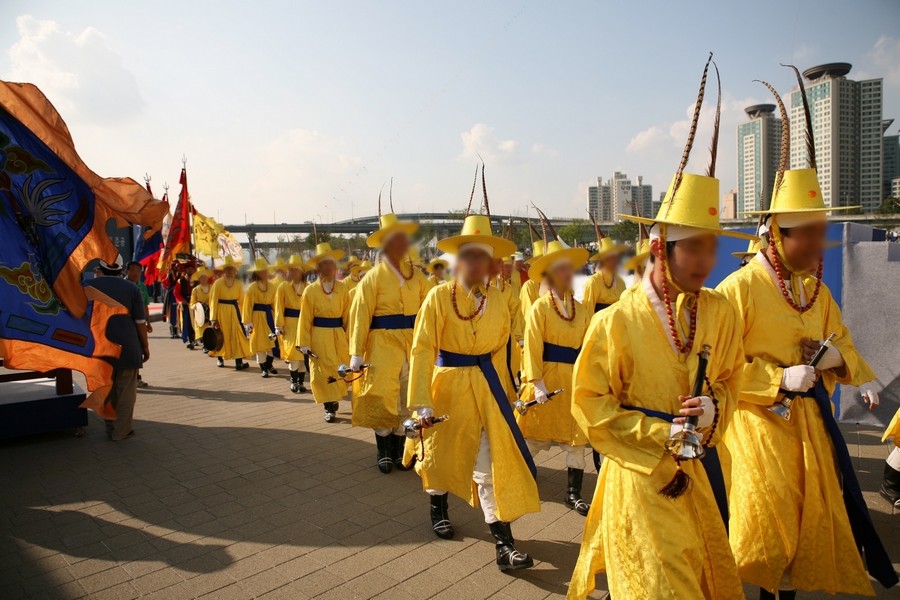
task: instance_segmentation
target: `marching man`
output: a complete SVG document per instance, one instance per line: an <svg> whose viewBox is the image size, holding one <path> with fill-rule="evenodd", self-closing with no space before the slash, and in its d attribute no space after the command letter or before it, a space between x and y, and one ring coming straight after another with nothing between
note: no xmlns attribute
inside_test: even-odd
<svg viewBox="0 0 900 600"><path fill-rule="evenodd" d="M520 303L520 310L523 318L527 318L530 309L532 305L545 290L541 290L541 282L530 278L522 284L519 297ZM532 264L543 255L544 249L546 243L543 238L532 243L532 255L526 263L529 267Z"/></svg>
<svg viewBox="0 0 900 600"><path fill-rule="evenodd" d="M448 493L452 493L475 507L480 506L495 541L497 566L501 571L528 568L534 564L532 558L515 548L510 522L523 515L540 510L534 463L513 416L513 410L501 378L505 371L505 349L511 322L506 302L496 288L485 285L493 255L507 254L515 250L512 242L492 235L489 215L467 215L461 234L438 242L440 250L456 255L455 280L438 286L428 295L417 322L412 350L409 407L415 409L423 436L416 469L430 498L432 527L438 537L448 539L455 535L448 513ZM434 423L434 417L451 415L446 422Z"/></svg>
<svg viewBox="0 0 900 600"><path fill-rule="evenodd" d="M584 248L570 248L562 240L554 239L548 243L547 249L541 257L534 261L529 271L529 280L544 281L548 292L536 300L529 312L525 325L522 401L537 401L537 405L518 415L517 421L533 455L554 445L566 452L567 476L566 505L583 516L587 516L589 505L581 498L587 440L572 416L572 395L571 390L573 366L580 350L592 313L574 298L573 286L574 274L587 263L588 253ZM548 394L556 390L562 390L551 399Z"/></svg>
<svg viewBox="0 0 900 600"><path fill-rule="evenodd" d="M191 289L189 304L191 314L193 315L195 307L199 304L204 305L208 308L210 303L210 292L209 277L211 273L205 266L201 265L196 271L192 278L196 285ZM202 340L203 334L209 326L209 321L200 324L194 321L195 340Z"/></svg>
<svg viewBox="0 0 900 600"><path fill-rule="evenodd" d="M224 367L224 361L235 359L235 370L242 370L250 366L242 360L251 353L249 344L243 324L241 312L241 305L243 298L243 286L236 278L237 268L233 258L227 255L222 266L222 277L216 279L211 288L210 297L210 320L213 327L221 331L223 342L222 347L211 354L217 357L217 367Z"/></svg>
<svg viewBox="0 0 900 600"><path fill-rule="evenodd" d="M314 400L324 407L326 423L335 422L340 400L346 398L347 386L338 375L338 367L349 360L348 338L346 333L350 301L350 292L344 283L336 280L337 262L344 254L344 250L333 250L329 243L318 243L315 254L311 261L319 271L319 279L308 287L303 294L300 312L300 323L296 338L296 345L309 360L311 375L310 379Z"/></svg>
<svg viewBox="0 0 900 600"><path fill-rule="evenodd" d="M594 273L588 278L584 288L582 304L595 313L614 304L620 297L625 290L625 283L617 272L622 253L628 249L616 243L604 234L594 219L593 214L589 214L597 236L598 252L589 258L594 265Z"/></svg>
<svg viewBox="0 0 900 600"><path fill-rule="evenodd" d="M290 378L290 389L292 393L307 392L304 383L306 371L304 356L297 347L298 325L300 321L301 297L306 287L305 278L305 267L302 257L298 254L293 254L285 265L287 275L284 281L278 285L275 298L275 332L280 342L281 357L288 363Z"/></svg>
<svg viewBox="0 0 900 600"><path fill-rule="evenodd" d="M449 264L446 260L439 258L434 258L427 265L426 269L429 273L428 279L432 283L432 287L445 283L449 279L446 274L446 271Z"/></svg>
<svg viewBox="0 0 900 600"><path fill-rule="evenodd" d="M252 280L245 293L242 306L245 331L249 337L250 349L255 356L263 378L267 378L271 375L278 374L273 365L274 357L280 356L280 350L274 339L275 329L274 311L276 284L270 277L271 268L264 258L260 257L255 260L254 266L248 269Z"/></svg>
<svg viewBox="0 0 900 600"><path fill-rule="evenodd" d="M371 364L354 383L352 422L354 426L370 428L375 432L378 469L386 475L396 467L404 471L403 456L405 437L401 423L410 415L406 405L406 393L409 376L409 355L416 316L428 290L426 279L413 265L409 257L410 236L418 230L417 223L400 221L393 212L382 215L379 195L379 210L380 228L367 238L368 247L381 249L382 259L376 267L363 278L353 291L350 313L350 337L351 369L358 373L364 364Z"/></svg>
<svg viewBox="0 0 900 600"><path fill-rule="evenodd" d="M734 310L724 297L702 286L715 265L718 235L732 234L719 228L719 185L712 160L706 177L684 173L700 113L709 61L704 70L688 143L677 171L655 219L619 215L651 224L651 264L642 282L592 319L574 370L574 416L594 447L606 456L586 523L580 555L568 591L569 600L584 599L594 588L595 573L606 570L611 598L634 600L743 600L743 589L728 542L724 479L715 450L735 404L744 357L740 342L740 324ZM702 392L694 395L699 380ZM698 374L705 363L705 377Z"/></svg>
<svg viewBox="0 0 900 600"><path fill-rule="evenodd" d="M740 313L745 359L739 403L724 442L732 457L730 538L742 580L760 587L760 599L794 599L797 590L823 590L830 594L874 595L866 570L887 588L897 583L897 575L873 527L847 447L836 423L830 398L837 382L859 386L866 403L877 405L876 376L856 350L840 310L821 278L827 230L826 212L848 208L826 207L817 178L814 144L807 143L808 169L786 170L791 137L787 112L776 90L767 85L774 95L782 117L782 152L770 208L762 213L762 248L748 264L731 275L718 287ZM805 115L807 140L813 140L811 120L801 75L795 68Z"/></svg>

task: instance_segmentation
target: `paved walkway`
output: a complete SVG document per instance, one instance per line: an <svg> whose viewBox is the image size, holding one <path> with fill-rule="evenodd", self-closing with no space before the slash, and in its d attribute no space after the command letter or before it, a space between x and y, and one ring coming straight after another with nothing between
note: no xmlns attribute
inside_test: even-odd
<svg viewBox="0 0 900 600"><path fill-rule="evenodd" d="M145 596L173 600L202 597L229 599L269 598L518 599L562 598L576 558L584 519L561 505L565 481L564 458L558 453L538 455L543 511L520 519L513 528L521 547L539 561L534 569L515 576L499 574L493 563L493 545L480 513L451 498L451 514L457 529L457 540L437 541L427 525L427 502L414 473L382 475L375 470L372 433L349 427L349 403L342 404L339 424L327 425L309 396L290 394L286 372L264 381L254 368L239 372L216 368L212 360L163 337L164 326L151 336L153 356L143 374L150 386L139 393L135 439L116 444L106 441L101 423L93 416L85 439L62 433L0 444L0 598L109 598L118 600ZM846 428L873 516L895 559L900 559L900 515L891 516L888 504L875 493L886 449L878 443L878 432ZM592 490L597 478L588 473L584 488ZM881 598L900 598L894 591Z"/></svg>

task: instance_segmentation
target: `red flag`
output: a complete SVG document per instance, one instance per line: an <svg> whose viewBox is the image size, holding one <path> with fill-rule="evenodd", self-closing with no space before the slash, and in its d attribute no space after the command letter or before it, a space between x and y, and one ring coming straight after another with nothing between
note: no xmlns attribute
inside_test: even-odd
<svg viewBox="0 0 900 600"><path fill-rule="evenodd" d="M193 212L189 199L186 170L183 166L180 177L181 191L179 197L159 263L159 272L166 273L178 254L191 254L191 231L190 216Z"/></svg>

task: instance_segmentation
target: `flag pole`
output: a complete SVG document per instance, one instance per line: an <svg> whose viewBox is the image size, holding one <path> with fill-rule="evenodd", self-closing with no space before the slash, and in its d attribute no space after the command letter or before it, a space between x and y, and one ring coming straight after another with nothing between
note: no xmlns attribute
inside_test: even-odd
<svg viewBox="0 0 900 600"><path fill-rule="evenodd" d="M189 239L189 253L193 258L194 246L194 234L192 222L192 218L194 210L190 198L189 189L187 185L186 162L186 155L183 155L182 159L184 179L184 186L186 190L187 214L187 226L190 232Z"/></svg>

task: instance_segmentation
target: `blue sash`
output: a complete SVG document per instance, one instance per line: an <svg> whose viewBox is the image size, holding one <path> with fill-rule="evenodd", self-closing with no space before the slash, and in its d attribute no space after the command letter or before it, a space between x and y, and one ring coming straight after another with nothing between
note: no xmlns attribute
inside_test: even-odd
<svg viewBox="0 0 900 600"><path fill-rule="evenodd" d="M218 304L223 304L233 306L236 312L238 323L238 327L242 334L246 339L246 333L243 327L243 323L242 318L241 311L237 300L218 300Z"/></svg>
<svg viewBox="0 0 900 600"><path fill-rule="evenodd" d="M370 329L384 329L388 330L413 329L415 324L416 315L410 315L396 314L394 315L388 315L374 316L371 322Z"/></svg>
<svg viewBox="0 0 900 600"><path fill-rule="evenodd" d="M729 520L729 515L725 481L716 447L705 447L706 452L701 462L706 472L718 507L727 531L728 530ZM622 405L622 409L639 411L650 417L661 419L672 424L677 415L636 406Z"/></svg>
<svg viewBox="0 0 900 600"><path fill-rule="evenodd" d="M594 310L595 313L607 308L612 305L611 304L603 303L595 303Z"/></svg>
<svg viewBox="0 0 900 600"><path fill-rule="evenodd" d="M300 309L292 308L284 308L284 318L299 318L300 314Z"/></svg>
<svg viewBox="0 0 900 600"><path fill-rule="evenodd" d="M885 549L875 529L860 487L849 451L833 414L830 398L820 378L811 393L817 405L834 448L842 484L844 504L856 543L870 575L887 589L898 583L898 578Z"/></svg>
<svg viewBox="0 0 900 600"><path fill-rule="evenodd" d="M254 303L252 307L253 312L257 311L264 312L265 314L267 324L271 333L275 333L275 326L272 306L270 304ZM280 359L280 344L275 343L273 351L273 356Z"/></svg>
<svg viewBox="0 0 900 600"><path fill-rule="evenodd" d="M469 367L479 367L488 384L492 394L514 438L518 448L531 474L536 478L537 472L535 464L521 432L515 420L512 407L500 380L499 376L491 361L491 354L469 355L440 350L435 366L456 368Z"/></svg>
<svg viewBox="0 0 900 600"><path fill-rule="evenodd" d="M580 348L575 348L553 344L548 342L544 342L542 358L544 362L554 362L568 364L574 364L580 351Z"/></svg>
<svg viewBox="0 0 900 600"><path fill-rule="evenodd" d="M321 328L339 328L343 327L343 322L341 317L313 317L313 326Z"/></svg>

